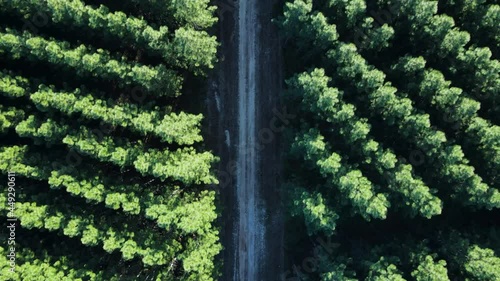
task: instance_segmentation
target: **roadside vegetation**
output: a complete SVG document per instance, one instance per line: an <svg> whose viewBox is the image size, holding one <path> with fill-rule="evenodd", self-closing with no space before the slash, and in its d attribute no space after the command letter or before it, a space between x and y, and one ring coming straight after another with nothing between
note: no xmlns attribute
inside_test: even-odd
<svg viewBox="0 0 500 281"><path fill-rule="evenodd" d="M0 0L0 170L6 181L9 171L16 175L15 216L19 221L16 231L16 271L11 273L7 254L10 250L6 242L0 245L1 280L217 280L220 266L215 258L222 248L216 223L219 212L215 205L216 193L213 188L218 182L211 168L219 159L205 148L201 131L202 115L196 112L200 107L186 101L197 99L207 74L215 66L218 43L216 38L208 33L218 19L214 16L215 6L204 0L183 1L167 0L151 1ZM10 208L5 189L0 195L0 215L5 222ZM1 231L0 240L7 241L6 232Z"/></svg>
<svg viewBox="0 0 500 281"><path fill-rule="evenodd" d="M286 242L287 272L284 280L416 280L420 281L471 280L500 280L500 174L500 103L500 64L498 60L500 7L493 1L430 1L426 0L394 1L292 0L285 3L281 17L277 18L285 44L286 89L284 97L297 116L289 131L285 186L287 218ZM315 237L331 242L334 247L326 248Z"/></svg>

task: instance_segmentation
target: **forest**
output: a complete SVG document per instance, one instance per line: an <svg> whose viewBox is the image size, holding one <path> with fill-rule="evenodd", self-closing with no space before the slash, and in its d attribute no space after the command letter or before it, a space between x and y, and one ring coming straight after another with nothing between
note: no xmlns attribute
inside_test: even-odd
<svg viewBox="0 0 500 281"><path fill-rule="evenodd" d="M500 281L500 0L272 0L273 6L254 0L0 0L0 171L1 175L0 218L4 221L0 237L0 280L27 281L215 280L275 281L277 275L281 281ZM272 81L283 88L269 97L262 94L268 85L262 84L262 70L282 71L283 79ZM259 248L281 240L268 234L283 233L283 242L268 251L281 251L282 260L266 260ZM286 119L279 132L271 130L279 110L294 118ZM242 135L257 142L263 131L272 133L270 142L248 144ZM266 66L274 54L282 63ZM284 109L273 108L275 98ZM274 27L280 36L270 38Z"/></svg>
<svg viewBox="0 0 500 281"><path fill-rule="evenodd" d="M0 113L0 171L7 176L15 175L15 204L5 191L0 194L1 219L6 220L12 208L19 222L15 239L16 268L12 273L8 253L12 251L6 243L1 244L1 280L215 280L218 270L215 257L222 249L218 234L215 186L218 181L211 168L219 159L204 146L201 130L203 117L195 106L188 106L182 93L196 98L196 91L217 61L218 40L208 32L217 21L214 6L203 0L184 5L176 1L158 1L147 4L143 1L19 0L1 0L0 5L0 92L1 96ZM6 242L8 233L1 231L1 240Z"/></svg>
<svg viewBox="0 0 500 281"><path fill-rule="evenodd" d="M499 89L500 7L496 1L472 0L412 0L408 1L376 0L294 0L285 2L282 14L276 20L285 41L285 56L286 88L282 96L298 116L288 134L286 171L288 180L285 184L287 217L285 236L286 280L364 280L368 281L397 280L437 281L454 280L500 280L499 177L500 166Z"/></svg>

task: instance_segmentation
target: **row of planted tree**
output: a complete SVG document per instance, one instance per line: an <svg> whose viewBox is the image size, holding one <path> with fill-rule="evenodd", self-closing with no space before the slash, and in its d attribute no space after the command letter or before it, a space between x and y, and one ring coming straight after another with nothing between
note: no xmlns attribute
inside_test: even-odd
<svg viewBox="0 0 500 281"><path fill-rule="evenodd" d="M498 224L495 220L500 206L500 129L498 125L500 80L498 54L498 29L492 26L500 11L498 4L481 1L338 1L294 0L286 3L282 15L276 20L285 39L285 63L287 75L285 97L300 116L290 130L287 172L290 179L285 188L290 215L287 227L297 229L296 225L305 224L305 231L288 232L288 242L302 246L289 248L289 276L309 280L495 280L500 278ZM327 236L339 245L333 252L326 252L309 237ZM309 263L307 272L298 268L311 252L315 252L317 262L312 271Z"/></svg>
<svg viewBox="0 0 500 281"><path fill-rule="evenodd" d="M216 195L211 186L218 183L211 166L219 159L204 148L201 132L203 115L186 111L178 106L178 100L185 89L197 84L215 64L218 44L217 39L206 32L216 23L215 7L204 0L196 0L183 4L178 1L163 0L147 4L143 1L97 4L92 1L30 1L0 1L0 14L4 15L0 35L0 59L4 66L0 73L0 132L2 139L0 146L0 173L15 172L17 184L15 214L20 223L16 243L17 257L15 273L11 273L5 253L10 250L2 245L2 276L9 276L10 280L170 280L214 280L219 276L215 256L222 250L218 237ZM22 30L21 23L37 17L45 20L37 29ZM4 218L9 211L7 193L1 193L1 214Z"/></svg>

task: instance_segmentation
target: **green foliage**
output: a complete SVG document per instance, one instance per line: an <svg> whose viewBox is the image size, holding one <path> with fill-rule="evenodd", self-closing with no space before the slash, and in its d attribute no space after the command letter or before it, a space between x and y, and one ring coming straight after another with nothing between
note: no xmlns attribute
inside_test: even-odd
<svg viewBox="0 0 500 281"><path fill-rule="evenodd" d="M16 267L14 272L10 272L10 264L6 256L8 252L8 248L0 247L0 250L2 266L0 270L1 274L4 278L10 278L4 280L23 281L52 280L72 281L93 280L102 280L102 278L110 278L106 280L119 280L117 275L113 276L114 277L105 276L102 271L98 272L83 268L74 268L75 264L66 261L64 257L58 260L53 257L46 254L41 257L37 257L31 250L21 246L16 252Z"/></svg>
<svg viewBox="0 0 500 281"><path fill-rule="evenodd" d="M14 107L8 107L6 108L2 105L0 105L0 133L6 133L9 129L14 128L16 127L19 122L21 122L24 116L24 111L18 109Z"/></svg>
<svg viewBox="0 0 500 281"><path fill-rule="evenodd" d="M496 167L500 167L500 128L479 116L480 103L463 95L462 89L455 87L449 87L453 83L446 81L443 74L437 70L429 68L425 70L425 61L422 57L414 58L404 56L394 68L397 75L403 75L408 79L413 78L413 82L407 88L410 93L422 98L431 106L442 112L447 122L453 122L465 130L465 144L470 143L474 144L477 152L483 154L482 160L488 163L492 182L498 182L498 172Z"/></svg>
<svg viewBox="0 0 500 281"><path fill-rule="evenodd" d="M91 202L97 203L104 202L109 208L116 209L122 208L125 212L133 214L138 214L141 208L151 204L151 195L138 193L139 189L139 185L114 185L104 184L110 180L106 180L97 170L93 176L89 171L84 171L81 167L79 172L63 167L54 170L50 169L51 163L47 157L36 153L28 153L28 147L12 146L14 147L4 147L0 153L0 155L6 163L0 167L1 172L15 171L18 175L39 180L45 181L54 189L65 188L67 192L75 196L81 196Z"/></svg>
<svg viewBox="0 0 500 281"><path fill-rule="evenodd" d="M369 136L370 126L367 121L357 117L355 111L355 107L342 101L342 94L337 89L329 88L327 84L330 78L326 76L323 69L316 69L310 73L303 73L288 81L290 91L299 93L303 95L302 105L306 110L317 114L318 120L325 120L335 126L335 130L339 132L344 140L364 157L363 161L376 169L380 176L385 177L388 188L401 194L406 204L412 208L412 213L418 213L428 218L441 213L441 201L431 193L428 187L420 180L413 178L411 166L403 164L398 162L394 153L381 147L381 145Z"/></svg>
<svg viewBox="0 0 500 281"><path fill-rule="evenodd" d="M80 114L88 119L101 120L113 126L118 126L129 128L143 135L152 134L158 137L163 141L170 143L176 143L182 145L191 145L196 142L202 141L200 130L201 115L186 114L185 112L165 114L158 108L151 110L147 110L131 103L116 104L97 98L90 94L86 94L80 89L76 89L71 92L60 92L51 87L42 84L38 86L38 91L31 93L25 88L17 86L10 86L1 92L3 94L12 97L28 96L40 111L47 112L55 109L64 113L71 117ZM5 83L11 85L15 85L17 81L28 81L21 77L13 77L2 72L0 76Z"/></svg>
<svg viewBox="0 0 500 281"><path fill-rule="evenodd" d="M468 198L469 203L482 207L491 208L500 206L500 194L498 190L487 186L478 175L474 173L474 168L468 165L460 146L449 144L444 133L431 127L429 115L420 113L413 107L411 100L405 97L397 97L398 90L394 87L384 83L385 75L380 71L369 67L364 59L356 52L356 48L352 45L340 45L340 47L329 52L329 57L333 59L337 57L342 58L338 63L335 74L343 79L354 79L361 74L361 79L353 85L359 91L367 96L372 114L381 116L388 125L397 124L399 133L419 148L436 163L440 171L434 174L450 184L457 187L461 195Z"/></svg>
<svg viewBox="0 0 500 281"><path fill-rule="evenodd" d="M37 2L21 0L3 2L5 9L22 14L26 17L31 17L39 12L49 15L54 24L63 24L74 29L85 28L101 33L108 37L115 37L141 49L145 49L149 52L160 55L164 60L197 73L202 73L214 66L217 44L216 38L203 31L199 31L189 27L182 27L175 31L174 39L172 41L167 26L161 26L156 29L149 25L145 20L130 16L120 11L110 12L107 7L102 5L98 8L94 8L78 0L67 1L61 0L53 0ZM197 3L193 1L175 4L176 17L186 17L185 12L196 12L206 18L196 18L196 22L203 28L210 26L215 20L211 15L213 9L209 11L199 11L208 3Z"/></svg>
<svg viewBox="0 0 500 281"><path fill-rule="evenodd" d="M305 50L309 44L313 44L316 48L308 51L319 52L326 49L337 40L338 35L337 34L335 25L328 24L327 20L322 13L312 13L312 0L296 0L293 2L287 2L285 6L284 16L278 20L278 24L283 31L283 36L290 38L299 36L297 43L298 51L305 51Z"/></svg>
<svg viewBox="0 0 500 281"><path fill-rule="evenodd" d="M0 55L5 69L0 70L0 135L0 174L16 174L16 203L8 204L7 192L0 196L0 216L5 220L12 205L18 220L16 231L16 271L11 275L6 247L0 247L2 280L218 280L220 264L216 258L222 250L216 224L219 214L216 204L218 193L212 189L218 182L212 170L216 157L204 148L201 131L202 115L185 111L179 105L186 103L178 98L184 85L195 96L187 98L197 100L204 81L195 76L206 75L214 66L219 42L208 31L217 20L214 16L215 7L206 0L172 1L141 1L136 6L127 1L97 5L79 0L64 1L58 0L36 1L0 1L0 12L6 19L0 33Z"/></svg>
<svg viewBox="0 0 500 281"><path fill-rule="evenodd" d="M20 221L23 228L31 229L35 228L56 231L64 236L73 237L78 237L81 241L83 245L95 246L100 245L103 249L109 253L119 250L125 260L129 260L137 256L142 258L143 262L147 265L165 265L169 259L171 259L175 252L180 250L180 246L177 240L160 242L156 234L145 231L136 231L131 227L127 225L115 226L111 223L96 219L91 215L89 211L67 206L55 205L41 205L34 202L16 202L16 214ZM8 206L5 203L7 199L5 195L0 195L0 202L4 203L3 206ZM62 223L53 223L58 220ZM1 207L4 212L6 207Z"/></svg>
<svg viewBox="0 0 500 281"><path fill-rule="evenodd" d="M405 281L405 280L396 266L383 257L381 257L380 260L370 266L370 270L368 275L365 281L380 281L384 280L397 281Z"/></svg>
<svg viewBox="0 0 500 281"><path fill-rule="evenodd" d="M172 53L176 55L175 60L173 59L174 64L193 71L197 74L200 73L199 69L204 69L213 68L216 60L217 50L218 43L215 36L210 37L205 31L198 31L193 29L181 27L175 31L175 36L171 43L167 48L168 52Z"/></svg>
<svg viewBox="0 0 500 281"><path fill-rule="evenodd" d="M332 210L320 192L312 194L306 189L293 186L289 186L293 190L288 191L291 195L293 201L290 207L291 216L303 216L307 229L308 234L311 236L322 232L328 235L332 235L335 229L338 216L335 210Z"/></svg>
<svg viewBox="0 0 500 281"><path fill-rule="evenodd" d="M210 6L210 0L154 0L147 3L140 0L128 0L146 9L157 17L162 18L166 15L174 20L178 24L196 28L203 28L205 29L210 27L217 22L217 18L212 15L216 11L216 6Z"/></svg>
<svg viewBox="0 0 500 281"><path fill-rule="evenodd" d="M448 278L446 266L446 261L442 260L435 262L432 256L428 255L424 257L426 258L422 258L417 268L410 274L418 281L449 281L450 279Z"/></svg>
<svg viewBox="0 0 500 281"><path fill-rule="evenodd" d="M299 225L303 221L308 237L302 237L302 232L286 234L290 241L301 241L288 253L290 273L299 280L497 280L495 254L499 248L497 211L500 206L500 192L498 188L499 155L498 102L499 77L497 12L499 4L481 0L342 1L291 0L284 4L283 11L276 21L285 40L286 103L298 117L290 126L287 139L288 149L284 188L290 206L287 214L298 219L289 220ZM389 207L378 220L369 221L370 199L384 196L383 206ZM334 251L321 252L321 246L311 242L322 236L339 245ZM311 251L317 266L310 271L300 260L309 261ZM352 191L360 192L362 196L356 197ZM382 210L379 203L372 210ZM362 215L363 221L352 213Z"/></svg>
<svg viewBox="0 0 500 281"><path fill-rule="evenodd" d="M100 161L112 163L122 168L132 166L143 175L149 175L162 180L169 178L179 180L188 185L193 184L208 184L217 183L217 179L210 173L211 164L218 159L209 152L198 153L193 147L180 148L174 151L154 149L147 149L142 142L132 143L126 139L104 136L102 131L91 129L81 125L79 129L71 129L67 124L60 124L53 120L42 121L34 115L30 115L27 119L19 123L15 128L19 136L31 138L38 143L63 143L81 153Z"/></svg>
<svg viewBox="0 0 500 281"><path fill-rule="evenodd" d="M129 86L139 86L158 95L167 96L178 96L182 82L182 77L179 77L175 71L167 69L164 65L153 67L127 61L122 58L114 59L108 51L101 49L96 50L83 44L73 49L68 42L54 40L36 36L25 31L21 34L11 29L6 29L5 32L0 33L0 54L8 55L14 59L18 59L22 57L35 62L41 61L49 63L53 66L74 71L79 75L86 77L98 77L107 81L115 80L119 82L122 87Z"/></svg>
<svg viewBox="0 0 500 281"><path fill-rule="evenodd" d="M309 129L311 130L299 133L292 146L292 150L296 153L303 154L304 160L314 163L318 168L322 176L328 179L328 182L334 187L338 188L342 195L357 212L367 220L373 218L382 219L386 217L388 207L390 206L385 194L376 194L374 185L358 170L356 170L342 162L342 158L338 154L329 152L329 149L323 141L324 137L315 129Z"/></svg>
<svg viewBox="0 0 500 281"><path fill-rule="evenodd" d="M467 0L456 0L452 1L444 1L443 5L446 10L446 13L458 20L458 25L469 32L472 36L472 40L480 45L488 45L493 49L498 49L500 41L500 34L496 25L500 18L500 6L496 3L488 3L488 1L482 0L475 0L471 1ZM493 41L493 45L489 43Z"/></svg>
<svg viewBox="0 0 500 281"><path fill-rule="evenodd" d="M332 0L328 2L328 8L325 12L329 14L328 21L335 23L337 26L339 31L340 37L345 37L352 38L353 41L359 49L364 50L380 51L388 47L394 36L394 30L390 25L375 22L380 19L367 16L367 5L364 0L348 1Z"/></svg>
<svg viewBox="0 0 500 281"><path fill-rule="evenodd" d="M55 121L51 119L47 119L44 123L40 118L38 118L34 115L30 115L28 118L19 123L16 127L16 132L19 136L24 137L29 137L33 139L37 145L43 143L52 144L56 143L66 135L69 129L69 125L60 125Z"/></svg>
<svg viewBox="0 0 500 281"><path fill-rule="evenodd" d="M467 261L465 264L465 270L471 278L469 280L500 280L500 258L494 254L493 250L489 249L483 249L475 245L468 249Z"/></svg>
<svg viewBox="0 0 500 281"><path fill-rule="evenodd" d="M347 270L347 266L345 264L339 263L334 263L329 265L329 269L327 273L325 273L321 274L321 281L334 281L339 280L352 281L356 281L359 279L354 278L355 274Z"/></svg>
<svg viewBox="0 0 500 281"><path fill-rule="evenodd" d="M27 95L29 88L27 89L29 81L25 78L18 76L11 75L13 74L8 71L4 70L0 72L1 81L0 79L0 92L4 95L14 98L21 97Z"/></svg>
<svg viewBox="0 0 500 281"><path fill-rule="evenodd" d="M366 11L366 4L364 0L359 0L347 2L336 0L332 0L328 2L329 7L333 8L337 17L341 18L346 21L345 23L346 27L351 28L357 26L362 19Z"/></svg>
<svg viewBox="0 0 500 281"><path fill-rule="evenodd" d="M467 92L477 97L479 96L485 100L490 116L498 121L497 117L499 110L498 92L500 88L500 62L492 57L492 53L489 47L480 47L473 45L466 47L470 40L471 35L457 27L454 18L447 15L438 14L436 8L430 9L428 14L424 17L420 18L421 12L420 10L402 5L400 11L397 15L398 19L403 17L402 24L395 24L395 29L406 29L405 24L411 24L413 33L410 33L410 39L415 45L422 44L425 46L423 53L428 60L445 59L448 63L437 63L436 66L450 73L457 84ZM412 1L416 7L422 7L430 3L423 0L418 1ZM471 6L481 6L475 1L468 1ZM415 16L420 20L413 20Z"/></svg>

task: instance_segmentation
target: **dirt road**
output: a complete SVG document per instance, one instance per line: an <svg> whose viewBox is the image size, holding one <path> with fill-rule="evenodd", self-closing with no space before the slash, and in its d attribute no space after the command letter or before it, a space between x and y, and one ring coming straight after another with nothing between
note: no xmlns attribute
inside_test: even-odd
<svg viewBox="0 0 500 281"><path fill-rule="evenodd" d="M238 266L234 273L234 280L257 280L258 265L264 252L264 239L263 212L259 212L258 204L258 192L257 167L258 159L256 121L256 94L257 80L256 73L257 69L259 40L257 36L257 18L256 1L248 1L240 0L238 8L238 113L238 132L237 155L236 186L237 191L238 219L237 238Z"/></svg>
<svg viewBox="0 0 500 281"><path fill-rule="evenodd" d="M280 165L279 130L276 129L276 113L283 110L278 106L281 82L281 61L278 36L275 27L271 24L273 1L240 0L238 10L238 132L236 184L237 194L238 217L236 257L238 261L234 269L233 280L277 280L282 270L282 242L283 230L279 189Z"/></svg>
<svg viewBox="0 0 500 281"><path fill-rule="evenodd" d="M221 257L224 261L224 266L222 280L252 281L277 280L282 272L283 254L283 233L281 199L279 187L281 170L279 132L270 129L276 126L276 112L283 111L279 104L279 95L281 87L281 62L279 40L275 26L271 22L271 12L275 1L239 0L241 1L224 0L217 4L220 8L219 37L221 44L221 60L216 76L212 78L213 86L207 95L208 105L208 125L212 146L221 159L219 170L221 202L223 209L222 224L224 228L221 234L225 249Z"/></svg>

